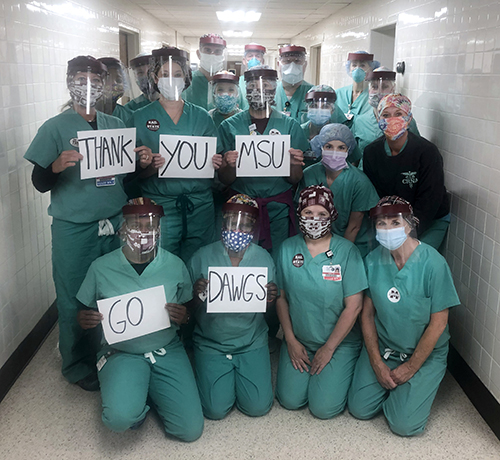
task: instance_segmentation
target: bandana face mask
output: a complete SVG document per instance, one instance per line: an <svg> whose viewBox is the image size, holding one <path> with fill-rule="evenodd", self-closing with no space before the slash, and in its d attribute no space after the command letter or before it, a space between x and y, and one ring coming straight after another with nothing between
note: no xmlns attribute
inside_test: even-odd
<svg viewBox="0 0 500 460"><path fill-rule="evenodd" d="M158 239L158 231L154 230L143 232L139 230L126 227L126 243L131 250L142 255L151 253L155 249L157 245Z"/></svg>
<svg viewBox="0 0 500 460"><path fill-rule="evenodd" d="M308 218L301 216L299 218L299 228L302 233L310 239L315 240L320 238L328 234L331 230L331 217L324 218L318 217Z"/></svg>
<svg viewBox="0 0 500 460"><path fill-rule="evenodd" d="M249 106L254 110L261 111L266 109L266 105L276 105L274 100L276 91L275 89L269 90L262 90L256 89L247 89L247 93L246 97L249 103Z"/></svg>
<svg viewBox="0 0 500 460"><path fill-rule="evenodd" d="M71 81L68 85L68 89L73 102L83 107L86 107L88 102L90 107L94 107L98 99L102 96L103 92L103 85L91 84L90 87L90 91L89 91L87 82L83 83L76 81Z"/></svg>
<svg viewBox="0 0 500 460"><path fill-rule="evenodd" d="M408 130L411 119L411 115L399 117L382 118L377 122L380 128L389 139L394 141L398 139L403 136L406 131Z"/></svg>
<svg viewBox="0 0 500 460"><path fill-rule="evenodd" d="M214 104L218 111L223 114L229 114L235 111L237 107L237 100L236 96L229 94L215 94L214 97Z"/></svg>
<svg viewBox="0 0 500 460"><path fill-rule="evenodd" d="M222 240L227 249L237 253L247 248L253 239L253 234L236 231L226 230L222 230Z"/></svg>

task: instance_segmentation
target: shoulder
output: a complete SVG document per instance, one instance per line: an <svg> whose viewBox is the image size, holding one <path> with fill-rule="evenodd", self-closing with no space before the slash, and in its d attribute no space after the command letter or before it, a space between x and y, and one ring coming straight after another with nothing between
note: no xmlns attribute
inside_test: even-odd
<svg viewBox="0 0 500 460"><path fill-rule="evenodd" d="M408 136L408 147L411 147L411 152L418 152L419 155L424 158L430 160L434 159L435 160L441 159L441 155L437 146L428 140L409 131Z"/></svg>
<svg viewBox="0 0 500 460"><path fill-rule="evenodd" d="M102 112L97 111L99 120L100 121L108 128L125 128L125 124L124 123L121 119L113 115L109 115Z"/></svg>
<svg viewBox="0 0 500 460"><path fill-rule="evenodd" d="M306 183L307 185L308 181L312 180L317 177L317 175L323 172L324 172L324 167L322 163L318 162L304 169L303 174ZM311 185L313 184L308 184Z"/></svg>
<svg viewBox="0 0 500 460"><path fill-rule="evenodd" d="M189 112L195 115L200 117L211 118L207 110L204 108L193 103L188 101L184 101L185 106L184 107L184 111Z"/></svg>
<svg viewBox="0 0 500 460"><path fill-rule="evenodd" d="M369 253L365 258L365 265L368 269L369 266L373 266L375 264L379 264L379 262L383 255L384 251L387 251L382 245L378 246Z"/></svg>
<svg viewBox="0 0 500 460"><path fill-rule="evenodd" d="M262 263L263 265L270 266L274 266L274 261L272 257L267 250L266 250L257 244L255 243L251 243L249 247L252 251L254 257L258 257L259 259L259 263Z"/></svg>
<svg viewBox="0 0 500 460"><path fill-rule="evenodd" d="M122 251L120 247L118 249L99 257L91 263L89 270L93 270L97 272L103 269L111 266L115 266L117 261L121 258Z"/></svg>

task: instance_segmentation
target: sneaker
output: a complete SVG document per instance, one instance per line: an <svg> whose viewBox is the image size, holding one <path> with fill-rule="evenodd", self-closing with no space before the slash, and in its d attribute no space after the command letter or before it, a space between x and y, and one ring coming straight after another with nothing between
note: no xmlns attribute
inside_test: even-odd
<svg viewBox="0 0 500 460"><path fill-rule="evenodd" d="M91 373L84 378L76 382L77 385L81 388L86 391L99 391L100 387L99 381L96 373Z"/></svg>

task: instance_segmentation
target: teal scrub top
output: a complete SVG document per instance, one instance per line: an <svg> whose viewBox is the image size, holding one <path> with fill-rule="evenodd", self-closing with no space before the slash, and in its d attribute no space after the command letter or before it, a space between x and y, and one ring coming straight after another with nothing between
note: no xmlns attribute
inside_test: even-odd
<svg viewBox="0 0 500 460"><path fill-rule="evenodd" d="M242 74L239 78L239 88L241 99L241 103L240 101L239 108L242 110L246 110L250 107L246 98L246 83L243 75Z"/></svg>
<svg viewBox="0 0 500 460"><path fill-rule="evenodd" d="M204 108L208 111L214 108L213 102L209 98L209 93L210 83L201 70L197 70L193 73L191 85L182 93L182 98L186 101ZM238 99L238 104L240 108L243 106L245 101L241 92Z"/></svg>
<svg viewBox="0 0 500 460"><path fill-rule="evenodd" d="M97 309L97 300L105 299L141 290L163 285L167 303L183 304L192 299L192 286L190 277L186 267L180 258L158 247L158 252L155 258L140 275L136 271L123 254L122 249L118 249L99 258L92 263L78 292L77 299L86 306ZM171 321L171 327L139 337L111 345L115 349L126 352L140 354L150 352L166 346L177 337L179 326Z"/></svg>
<svg viewBox="0 0 500 460"><path fill-rule="evenodd" d="M144 107L150 104L152 102L143 94L141 94L141 95L132 100L127 103L124 107L133 112L134 111Z"/></svg>
<svg viewBox="0 0 500 460"><path fill-rule="evenodd" d="M111 217L120 213L122 206L126 204L127 197L123 189L123 179L125 175L115 176L115 185L103 186L97 186L96 178L80 180L80 163L72 167L69 167L60 173L57 181L51 192L51 202L48 209L48 214L55 218L75 223L88 223ZM45 168L49 167L59 156L64 150L78 150L77 131L92 131L91 125L79 114L70 108L45 122L40 128L25 154L24 158L31 162ZM125 128L124 124L120 119L97 111L97 125L99 130Z"/></svg>
<svg viewBox="0 0 500 460"><path fill-rule="evenodd" d="M132 110L126 107L119 104L117 104L112 114L114 116L120 119L126 124L131 116L132 116Z"/></svg>
<svg viewBox="0 0 500 460"><path fill-rule="evenodd" d="M313 86L313 85L307 82L303 81L289 100L286 94L281 81L279 81L277 86L276 95L276 104L275 109L286 114L300 123L306 120L302 120L303 115L307 113L307 105L305 101L305 97L307 93Z"/></svg>
<svg viewBox="0 0 500 460"><path fill-rule="evenodd" d="M145 107L134 112L128 124L137 128L137 146L146 145L155 153L159 153L159 142L160 134L191 136L198 136L217 137L217 130L210 116L206 110L188 102L184 103L183 112L177 124L175 124L162 106L158 100ZM154 200L160 200L166 197L176 197L180 194L203 192L210 190L213 179L191 179L159 178L155 175L140 182L144 195ZM148 126L155 128L152 131Z"/></svg>
<svg viewBox="0 0 500 460"><path fill-rule="evenodd" d="M348 165L333 182L330 188L333 194L335 207L338 213L338 217L332 224L332 232L343 237L348 224L351 212L367 212L378 203L379 199L376 190L366 175L360 170L352 165ZM322 163L317 163L304 170L304 175L300 183L297 191L296 202L301 190L312 185L323 185L327 187L326 169ZM370 232L371 224L367 215L364 216L362 224L355 241L356 244L363 243L367 243L370 239Z"/></svg>
<svg viewBox="0 0 500 460"><path fill-rule="evenodd" d="M373 111L373 109L369 103L369 94L368 87L364 88L361 94L352 103L352 96L353 84L342 87L336 90L337 98L336 102L341 111L345 114L346 118L349 119L348 112L353 115L352 121L355 121L356 117L368 111Z"/></svg>
<svg viewBox="0 0 500 460"><path fill-rule="evenodd" d="M292 188L292 184L287 181L284 177L245 177L243 178L237 178L231 185L232 188L240 193L246 194L254 198L271 197L284 192ZM226 120L219 126L218 145L218 150L220 154L235 149L235 135L250 135L251 118L248 109ZM269 135L269 130L277 130L281 135L290 134L291 138L291 148L299 149L303 151L307 150L308 146L308 142L303 133L298 123L289 117L273 109L266 128L263 135Z"/></svg>
<svg viewBox="0 0 500 460"><path fill-rule="evenodd" d="M333 331L344 308L344 298L365 290L368 286L363 264L359 251L351 242L337 235L333 235L330 244L330 249L333 253L333 257L328 258L325 252L312 258L304 240L303 235L299 234L284 241L281 246L276 261L278 277L278 285L285 291L288 302L290 315L295 336L309 351L315 351L325 344ZM359 328L356 324L343 341L343 345L351 344L357 346L361 343L361 334ZM323 279L324 268L329 268L332 264L339 271L334 279ZM296 256L303 256L302 266Z"/></svg>
<svg viewBox="0 0 500 460"><path fill-rule="evenodd" d="M266 346L268 341L267 336L268 327L264 317L264 313L207 313L205 303L196 310L196 324L193 334L193 340L195 345L200 351L210 353L239 353ZM221 240L199 249L189 261L188 266L193 284L200 278L208 279L208 267L232 267L231 262L226 249ZM268 283L276 281L275 266L273 260L267 251L257 245L251 243L246 250L240 263L239 267L268 267Z"/></svg>
<svg viewBox="0 0 500 460"><path fill-rule="evenodd" d="M379 339L382 345L400 353L412 354L429 323L432 314L460 304L450 270L445 260L435 249L424 243L420 243L408 259L403 268L399 271L389 250L380 245L366 257L365 262L369 286L367 294L372 300L376 311L375 322ZM450 336L447 326L437 343L435 349L446 347Z"/></svg>
<svg viewBox="0 0 500 460"><path fill-rule="evenodd" d="M209 111L209 115L210 115L217 129L218 129L221 123L225 120L231 117L226 117L215 109L213 109ZM233 116L243 111L239 109L238 109L230 116Z"/></svg>

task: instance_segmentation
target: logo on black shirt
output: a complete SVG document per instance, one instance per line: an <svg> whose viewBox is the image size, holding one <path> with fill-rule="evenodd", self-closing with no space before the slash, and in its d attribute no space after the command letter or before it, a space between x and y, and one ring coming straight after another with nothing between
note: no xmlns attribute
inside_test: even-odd
<svg viewBox="0 0 500 460"><path fill-rule="evenodd" d="M418 182L418 178L416 176L417 172L412 172L408 171L410 172L403 172L401 173L404 177L402 181L403 185L407 185L411 188Z"/></svg>

